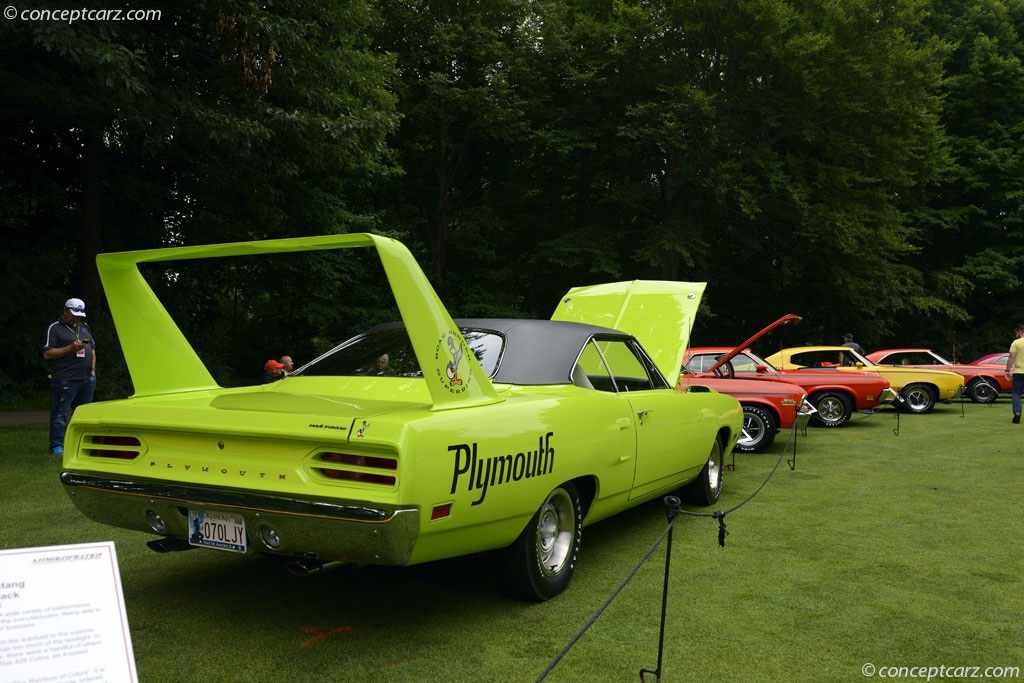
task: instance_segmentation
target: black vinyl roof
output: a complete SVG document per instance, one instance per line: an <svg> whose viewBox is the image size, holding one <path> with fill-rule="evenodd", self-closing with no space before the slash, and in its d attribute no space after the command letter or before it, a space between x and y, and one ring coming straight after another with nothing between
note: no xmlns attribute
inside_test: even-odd
<svg viewBox="0 0 1024 683"><path fill-rule="evenodd" d="M474 318L459 318L453 320L464 335L476 330L499 335L504 341L497 371L490 377L493 382L520 385L545 385L570 383L574 365L584 345L592 338L628 340L632 336L610 328L574 322L536 319ZM370 336L374 333L403 328L403 323L395 322L374 326L361 336Z"/></svg>
<svg viewBox="0 0 1024 683"><path fill-rule="evenodd" d="M562 384L569 383L574 365L582 348L589 339L597 335L602 338L631 339L630 335L608 328L575 322L544 320L489 318L461 318L454 321L461 330L489 330L500 334L507 339L497 372L492 378L493 382L523 385Z"/></svg>

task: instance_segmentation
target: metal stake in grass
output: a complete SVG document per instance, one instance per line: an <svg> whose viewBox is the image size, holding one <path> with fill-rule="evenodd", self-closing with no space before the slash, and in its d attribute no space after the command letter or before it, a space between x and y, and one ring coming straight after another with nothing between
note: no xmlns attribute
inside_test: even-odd
<svg viewBox="0 0 1024 683"><path fill-rule="evenodd" d="M667 509L666 512L669 523L666 550L663 591L659 639L657 663L656 669L644 668L640 670L639 675L642 682L646 681L646 674L653 673L656 681L660 681L663 658L663 649L667 608L667 602L671 561L672 539L674 522L681 510L681 499L675 496L668 496L663 499Z"/></svg>

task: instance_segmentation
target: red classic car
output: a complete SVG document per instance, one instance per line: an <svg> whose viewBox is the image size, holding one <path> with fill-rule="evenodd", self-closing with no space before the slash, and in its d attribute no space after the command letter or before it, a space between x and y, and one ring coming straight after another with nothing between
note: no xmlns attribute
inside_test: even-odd
<svg viewBox="0 0 1024 683"><path fill-rule="evenodd" d="M1008 356L1008 352L999 352L995 353L989 353L969 363L969 365L997 365L1005 367Z"/></svg>
<svg viewBox="0 0 1024 683"><path fill-rule="evenodd" d="M876 375L865 373L841 373L806 370L789 372L779 370L747 349L740 350L729 347L696 347L690 349L687 355L686 372L701 376L712 376L720 369L724 378L739 378L754 381L795 384L807 392L807 400L816 411L810 418L811 423L826 427L837 427L846 423L854 411L870 411L893 398L888 381ZM733 351L738 352L723 362L718 362ZM725 389L712 388L728 393Z"/></svg>
<svg viewBox="0 0 1024 683"><path fill-rule="evenodd" d="M693 376L705 378L736 378L766 382L783 382L798 385L808 394L807 400L815 410L810 419L812 423L826 427L837 427L846 423L854 411L869 411L896 397L887 380L874 374L853 372L839 373L826 371L804 370L787 372L776 368L753 353L748 347L776 328L787 324L800 322L801 317L789 313L775 321L736 347L695 347L688 350L684 371Z"/></svg>
<svg viewBox="0 0 1024 683"><path fill-rule="evenodd" d="M691 374L687 366L691 356L689 351L684 358L684 365L676 389L684 391L692 384L707 386L718 392L731 395L741 403L744 415L742 432L734 447L735 452L760 452L771 445L779 431L792 429L794 424L801 429L805 427L814 411L813 407L806 401L806 391L801 387L787 382L751 380L726 377L724 371L708 374Z"/></svg>
<svg viewBox="0 0 1024 683"><path fill-rule="evenodd" d="M1005 366L1005 354L1002 366L995 366L952 363L930 349L920 348L896 348L876 351L865 355L869 360L879 365L890 365L923 368L933 368L952 371L963 376L966 382L966 394L974 402L983 404L995 401L1000 392L1008 392L1012 390L1012 380L1006 379L1002 371Z"/></svg>

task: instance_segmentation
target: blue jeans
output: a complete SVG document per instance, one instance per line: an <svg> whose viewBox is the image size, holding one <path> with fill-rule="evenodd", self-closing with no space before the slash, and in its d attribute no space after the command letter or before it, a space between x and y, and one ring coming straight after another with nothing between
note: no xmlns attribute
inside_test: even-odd
<svg viewBox="0 0 1024 683"><path fill-rule="evenodd" d="M1012 391L1011 398L1013 414L1020 415L1022 411L1022 393L1024 393L1024 374L1018 373L1012 374Z"/></svg>
<svg viewBox="0 0 1024 683"><path fill-rule="evenodd" d="M96 383L96 377L90 377L84 380L66 380L50 379L53 402L50 417L50 448L63 447L68 419L76 407L93 401Z"/></svg>

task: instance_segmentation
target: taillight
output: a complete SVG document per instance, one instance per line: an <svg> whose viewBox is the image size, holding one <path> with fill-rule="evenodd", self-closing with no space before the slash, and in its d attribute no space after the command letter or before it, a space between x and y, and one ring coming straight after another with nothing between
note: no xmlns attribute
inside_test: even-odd
<svg viewBox="0 0 1024 683"><path fill-rule="evenodd" d="M140 455L142 446L141 442L138 438L129 436L103 435L94 435L87 438L82 450L87 456L126 459L134 459Z"/></svg>
<svg viewBox="0 0 1024 683"><path fill-rule="evenodd" d="M331 452L325 452L318 455L321 462L341 465L341 467L322 467L318 468L323 475L332 479L348 481L393 486L396 482L396 476L387 472L397 471L397 460L391 458Z"/></svg>

